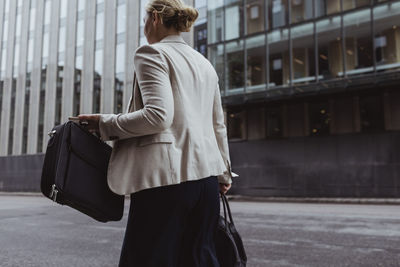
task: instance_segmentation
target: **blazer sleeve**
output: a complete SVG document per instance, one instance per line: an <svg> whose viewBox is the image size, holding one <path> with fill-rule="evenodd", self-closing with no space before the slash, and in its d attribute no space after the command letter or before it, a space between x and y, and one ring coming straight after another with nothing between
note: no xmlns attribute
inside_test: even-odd
<svg viewBox="0 0 400 267"><path fill-rule="evenodd" d="M137 49L135 53L134 60L135 71L142 97L144 108L133 112L122 114L101 114L99 124L101 139L106 140L123 139L152 134L159 133L170 127L172 123L174 114L174 107L171 83L169 77L169 71L163 55L154 47L150 45L145 45Z"/></svg>
<svg viewBox="0 0 400 267"><path fill-rule="evenodd" d="M230 160L228 143L227 132L224 120L224 115L221 102L221 99L219 86L218 85L214 93L213 114L213 123L214 131L217 141L220 152L226 166L226 170L223 174L218 176L219 183L230 184L232 183L232 177L236 177L237 175L231 171L231 165Z"/></svg>

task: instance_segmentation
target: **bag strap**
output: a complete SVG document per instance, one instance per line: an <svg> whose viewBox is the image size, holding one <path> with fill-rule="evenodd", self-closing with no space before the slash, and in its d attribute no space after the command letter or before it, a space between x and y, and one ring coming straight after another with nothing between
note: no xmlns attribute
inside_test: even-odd
<svg viewBox="0 0 400 267"><path fill-rule="evenodd" d="M227 217L229 216L229 220L232 225L234 225L234 224L230 208L226 195L222 193L220 193L223 205L224 211L225 225L227 225ZM228 212L228 216L227 215Z"/></svg>

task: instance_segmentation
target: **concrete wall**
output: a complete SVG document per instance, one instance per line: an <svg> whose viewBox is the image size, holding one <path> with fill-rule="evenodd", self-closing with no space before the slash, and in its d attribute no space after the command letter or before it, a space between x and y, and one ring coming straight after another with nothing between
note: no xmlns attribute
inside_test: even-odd
<svg viewBox="0 0 400 267"><path fill-rule="evenodd" d="M234 180L231 193L256 196L320 197L400 197L400 149L400 132L379 134L364 134L342 135L322 137L300 137L278 140L264 140L230 143L233 170L242 176Z"/></svg>
<svg viewBox="0 0 400 267"><path fill-rule="evenodd" d="M299 137L277 140L265 140L242 142L235 142L230 145L233 170L241 176L235 179L230 193L235 194L258 196L318 197L400 197L400 152L398 148L400 144L400 132L379 134L345 135L322 137ZM19 156L0 157L0 191L39 191L43 154Z"/></svg>

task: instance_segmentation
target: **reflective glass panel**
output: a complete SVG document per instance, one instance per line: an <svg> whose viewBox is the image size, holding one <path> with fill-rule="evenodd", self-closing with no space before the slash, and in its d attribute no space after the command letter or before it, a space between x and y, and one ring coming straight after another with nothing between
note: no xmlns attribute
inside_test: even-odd
<svg viewBox="0 0 400 267"><path fill-rule="evenodd" d="M287 16L288 4L287 0L270 0L268 1L269 5L268 7L269 17L269 22L270 28L275 28L283 26L287 24Z"/></svg>
<svg viewBox="0 0 400 267"><path fill-rule="evenodd" d="M224 52L223 48L224 48L222 44L215 46L209 48L209 58L211 62L214 67L219 78L219 86L221 91L224 91L225 86L224 79Z"/></svg>
<svg viewBox="0 0 400 267"><path fill-rule="evenodd" d="M267 35L267 40L269 47L269 86L271 87L281 85L288 85L290 78L289 49L288 29L282 29L280 30L276 30L272 32Z"/></svg>
<svg viewBox="0 0 400 267"><path fill-rule="evenodd" d="M247 34L250 34L258 32L266 30L265 29L265 1L263 0L246 0L247 30Z"/></svg>
<svg viewBox="0 0 400 267"><path fill-rule="evenodd" d="M318 51L318 61L319 79L328 79L343 75L343 64L342 47L342 43L340 25L340 16L335 16L337 17L333 17L319 21L316 24L317 33Z"/></svg>
<svg viewBox="0 0 400 267"><path fill-rule="evenodd" d="M291 23L294 23L313 18L313 9L312 4L313 6L313 0L290 0L291 6Z"/></svg>
<svg viewBox="0 0 400 267"><path fill-rule="evenodd" d="M224 19L223 14L223 0L208 0L208 19L207 23L208 29L208 42L211 43L219 42L223 40L223 23Z"/></svg>
<svg viewBox="0 0 400 267"><path fill-rule="evenodd" d="M374 20L374 24L375 31L374 33L375 51L377 66L377 71L382 71L396 68L400 68L400 2L395 3L387 4L375 7L373 12Z"/></svg>
<svg viewBox="0 0 400 267"><path fill-rule="evenodd" d="M360 7L370 5L371 0L343 0L343 9L344 11Z"/></svg>
<svg viewBox="0 0 400 267"><path fill-rule="evenodd" d="M371 31L370 14L370 9L365 9L353 13L347 14L343 17L344 21L345 33L345 39L346 71L347 75L353 75L365 73L373 71L373 52Z"/></svg>
<svg viewBox="0 0 400 267"><path fill-rule="evenodd" d="M293 49L292 53L293 71L292 69L293 77L293 83L306 83L310 82L315 81L315 62L314 27L314 23L308 23L306 24L300 25L292 28L291 31L292 45Z"/></svg>
<svg viewBox="0 0 400 267"><path fill-rule="evenodd" d="M253 37L246 40L247 56L247 76L246 83L247 89L251 90L258 89L265 89L266 81L266 55L265 34Z"/></svg>
<svg viewBox="0 0 400 267"><path fill-rule="evenodd" d="M243 40L239 40L241 41L236 41L226 44L226 51L227 61L226 70L225 74L227 78L227 86L229 90L234 89L243 89L244 83L244 57L243 44Z"/></svg>
<svg viewBox="0 0 400 267"><path fill-rule="evenodd" d="M243 20L242 22L243 14L243 6L242 1L231 1L231 3L225 7L225 39L228 40L238 38L243 35Z"/></svg>

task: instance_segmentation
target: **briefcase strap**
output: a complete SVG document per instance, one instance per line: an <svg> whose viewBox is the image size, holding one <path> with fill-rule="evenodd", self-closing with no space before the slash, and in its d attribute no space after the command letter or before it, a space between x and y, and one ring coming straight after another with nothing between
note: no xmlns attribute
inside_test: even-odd
<svg viewBox="0 0 400 267"><path fill-rule="evenodd" d="M229 220L232 225L234 225L234 224L230 208L226 195L222 193L220 193L223 205L224 213L225 225L228 225L228 217L229 215Z"/></svg>

